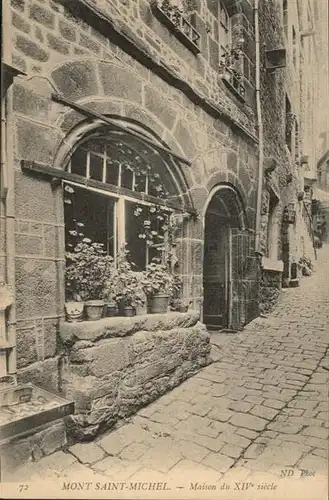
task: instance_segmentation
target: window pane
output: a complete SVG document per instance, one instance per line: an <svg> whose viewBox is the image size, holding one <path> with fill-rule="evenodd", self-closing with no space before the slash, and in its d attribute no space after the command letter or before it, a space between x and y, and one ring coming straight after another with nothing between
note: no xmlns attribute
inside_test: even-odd
<svg viewBox="0 0 329 500"><path fill-rule="evenodd" d="M136 173L135 178L135 191L140 192L146 192L146 177L147 176Z"/></svg>
<svg viewBox="0 0 329 500"><path fill-rule="evenodd" d="M81 149L77 149L73 155L72 154L71 163L71 172L78 175L85 176L86 174L86 169L87 153L85 150Z"/></svg>
<svg viewBox="0 0 329 500"><path fill-rule="evenodd" d="M90 156L90 178L95 180L102 181L103 171L103 161L102 157L96 156L91 153Z"/></svg>
<svg viewBox="0 0 329 500"><path fill-rule="evenodd" d="M102 243L105 249L109 255L114 255L114 238L115 230L114 207L115 202L112 198L98 194L88 190L74 187L74 192L71 196L72 203L65 205L65 222L66 246L70 249L69 244L75 245L82 236L89 238L94 242ZM72 230L77 234L69 234Z"/></svg>
<svg viewBox="0 0 329 500"><path fill-rule="evenodd" d="M131 259L135 265L134 269L140 271L145 269L146 265L146 239L138 236L143 234L143 223L144 217L136 216L135 213L137 205L138 204L126 201L125 204L125 226L127 249L130 253Z"/></svg>
<svg viewBox="0 0 329 500"><path fill-rule="evenodd" d="M119 173L119 167L118 163L111 160L107 160L106 165L106 170L107 168L106 175L106 183L108 183L114 185L118 185Z"/></svg>
<svg viewBox="0 0 329 500"><path fill-rule="evenodd" d="M132 169L126 166L122 165L121 184L121 186L128 189L132 189L133 179L133 173Z"/></svg>

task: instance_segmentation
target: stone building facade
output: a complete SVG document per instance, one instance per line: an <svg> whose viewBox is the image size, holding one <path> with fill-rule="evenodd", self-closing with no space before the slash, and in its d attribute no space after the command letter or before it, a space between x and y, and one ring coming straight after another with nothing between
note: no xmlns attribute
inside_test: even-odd
<svg viewBox="0 0 329 500"><path fill-rule="evenodd" d="M266 50L285 49L285 60L282 68L269 71L263 64L261 76L261 88L264 129L264 155L271 159L268 169L264 168L264 178L261 215L261 251L263 255L262 277L260 283L260 308L265 313L273 307L280 293L281 286L297 286L300 275L299 262L303 256L314 261L313 235L310 184L307 180L314 168L316 154L315 149L317 128L316 119L317 89L310 66L315 72L315 43L309 33L314 22L314 2L282 1L283 2L269 1L260 3L261 45L263 49L262 60L266 59Z"/></svg>
<svg viewBox="0 0 329 500"><path fill-rule="evenodd" d="M288 68L269 72L264 67L265 50L276 49L285 43L283 10L276 0L259 1L261 64L260 89L264 134L264 174L259 187L259 126L255 96L256 74L256 49L253 5L247 0L181 2L174 18L169 16L168 2L140 0L14 0L3 2L4 18L3 58L10 78L2 101L7 121L3 131L6 154L2 179L0 280L10 285L14 300L6 315L7 359L2 375L16 375L18 382L30 382L75 400L77 413L70 423L77 438L89 438L158 396L209 362L209 334L205 327L239 329L263 311L267 311L275 303L284 277L293 280L291 266L300 256L298 229L292 224L284 224L285 207L294 202L298 220L303 221L302 207L296 196L302 190L296 161L300 161L300 133L295 116L299 117L299 54L288 50ZM77 193L76 205L90 235L107 241L109 252L116 252L117 245L126 241L130 250L145 264L146 254L136 243L130 203L148 204L154 200L151 188L137 189L134 175L122 169L114 181L113 158L121 154L128 161L141 162L166 184L168 200L162 203L179 221L176 245L177 271L183 279L183 295L191 303L191 311L152 320L145 314L118 326L117 319L105 318L95 326L82 325L77 331L65 321L64 265L67 235L65 229L74 220L65 207L65 185ZM287 50L291 45L293 31L289 29ZM105 415L100 409L106 406L109 410ZM98 214L106 213L107 223Z"/></svg>
<svg viewBox="0 0 329 500"><path fill-rule="evenodd" d="M255 226L257 203L258 154L254 94L254 74L255 56L253 14L249 2L195 2L188 31L178 36L157 4L143 0L139 2L13 0L4 4L6 18L4 52L9 75L16 75L4 97L7 119L5 179L8 186L2 199L1 228L7 243L1 254L1 278L13 291L13 303L7 314L7 336L13 340L7 350L7 375L16 375L19 383L30 382L76 401L77 414L72 420L73 433L80 438L89 438L158 396L209 362L209 334L199 319L214 326L238 329L258 315L257 278L257 260L255 254ZM191 304L191 313L169 313L167 318L149 321L142 314L128 327L118 328L117 319L105 318L96 326L102 330L96 334L68 335L64 312L65 228L72 220L65 210L65 184L81 195L76 204L89 220L84 222L90 234L102 226L109 240L133 241L128 249L134 252L137 247L129 210L129 202L147 203L153 200L151 191L142 196L121 170L121 183L115 185L113 170L97 170L99 155L104 159L104 142L111 151L106 158L119 154L142 157L166 183L169 199L164 204L179 221L175 250L184 296ZM236 60L237 74L225 65L226 80L219 70L224 43L239 44L239 55ZM115 229L104 229L104 221L97 217L103 202ZM98 408L109 408L105 416Z"/></svg>

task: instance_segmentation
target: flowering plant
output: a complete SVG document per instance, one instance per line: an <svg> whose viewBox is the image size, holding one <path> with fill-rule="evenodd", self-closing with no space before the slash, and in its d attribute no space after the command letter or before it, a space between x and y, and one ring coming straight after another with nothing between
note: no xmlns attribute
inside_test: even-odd
<svg viewBox="0 0 329 500"><path fill-rule="evenodd" d="M113 257L108 256L101 243L93 242L89 238L85 238L80 232L77 236L78 240L72 251L66 253L66 259L65 282L67 295L78 301L94 299L100 299L104 298L106 283L114 269L113 262ZM76 233L76 231L70 231L70 233Z"/></svg>
<svg viewBox="0 0 329 500"><path fill-rule="evenodd" d="M115 268L108 281L106 289L111 294L113 299L118 303L119 307L134 305L144 305L143 294L144 296L140 278L141 273L135 272L133 269L134 263L129 261L129 251L122 249L117 254Z"/></svg>
<svg viewBox="0 0 329 500"><path fill-rule="evenodd" d="M181 279L178 275L173 274L166 264L162 263L160 260L155 258L146 268L144 272L141 280L144 292L147 296L151 296L157 293L166 293L171 296L174 292L179 290L181 286Z"/></svg>

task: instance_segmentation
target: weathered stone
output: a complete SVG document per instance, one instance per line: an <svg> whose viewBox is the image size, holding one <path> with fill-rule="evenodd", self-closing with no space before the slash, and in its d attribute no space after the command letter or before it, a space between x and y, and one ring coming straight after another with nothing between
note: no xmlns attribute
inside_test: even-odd
<svg viewBox="0 0 329 500"><path fill-rule="evenodd" d="M25 368L18 371L17 375L17 379L18 383L32 383L35 385L55 393L59 391L58 376L58 363L59 359L58 357L52 358L39 362L34 363Z"/></svg>
<svg viewBox="0 0 329 500"><path fill-rule="evenodd" d="M253 406L253 404L245 401L237 401L235 402L234 402L229 405L229 409L234 411L248 413Z"/></svg>
<svg viewBox="0 0 329 500"><path fill-rule="evenodd" d="M27 328L23 329L17 329L16 333L17 343L17 362L18 368L21 368L37 361L36 336L35 328Z"/></svg>
<svg viewBox="0 0 329 500"><path fill-rule="evenodd" d="M40 6L36 4L32 4L30 8L30 18L49 28L53 28L54 24L54 16L53 12Z"/></svg>
<svg viewBox="0 0 329 500"><path fill-rule="evenodd" d="M148 448L147 446L146 446L142 443L132 443L123 449L123 450L120 454L121 459L125 460L134 461L138 461L144 454Z"/></svg>
<svg viewBox="0 0 329 500"><path fill-rule="evenodd" d="M177 111L164 102L163 95L157 90L153 86L147 85L144 90L145 94L145 104L147 109L156 116L163 125L169 129L172 129L177 115Z"/></svg>
<svg viewBox="0 0 329 500"><path fill-rule="evenodd" d="M31 462L40 460L42 457L50 455L67 444L64 421L60 420L46 425L37 427L33 432L29 432L17 437L15 437L2 444L0 449L1 455L1 464L2 478L8 478L10 481L10 476L15 469Z"/></svg>
<svg viewBox="0 0 329 500"><path fill-rule="evenodd" d="M119 317L117 318L104 318L96 322L69 323L65 322L61 323L60 330L61 339L65 342L72 342L76 340L89 340L94 341L114 337L123 337L139 331L150 331L155 332L161 330L170 330L176 328L187 328L196 324L199 318L199 313L196 311L190 311L187 313L177 313L173 312L165 314L157 314L137 316L130 318Z"/></svg>
<svg viewBox="0 0 329 500"><path fill-rule="evenodd" d="M62 37L70 41L75 41L76 39L76 31L73 25L71 24L69 24L64 21L60 21L59 24L59 30Z"/></svg>
<svg viewBox="0 0 329 500"><path fill-rule="evenodd" d="M126 417L137 411L140 407L154 400L169 389L173 388L202 366L208 363L208 357L210 352L209 335L203 326L196 325L189 328L175 328L170 330L153 332L141 331L124 338L102 340L93 347L87 347L82 340L71 349L69 367L62 376L63 391L68 399L73 399L76 403L76 408L82 412L70 419L70 431L75 438L88 439L97 434L100 428L110 428L119 418ZM168 423L169 414L163 415L159 412L159 416ZM86 366L86 371L79 375L82 366ZM200 405L200 411L204 410L204 405ZM173 422L178 423L176 417Z"/></svg>
<svg viewBox="0 0 329 500"><path fill-rule="evenodd" d="M47 118L52 103L40 96L34 91L30 88L21 84L15 83L13 87L13 107L14 111L33 117L38 117L42 119Z"/></svg>
<svg viewBox="0 0 329 500"><path fill-rule="evenodd" d="M276 415L278 414L279 410L274 409L260 405L256 405L251 409L250 413L257 416L264 418L268 420L273 420Z"/></svg>
<svg viewBox="0 0 329 500"><path fill-rule="evenodd" d="M69 54L70 48L69 44L65 41L64 41L60 38L55 36L50 33L48 33L47 38L48 42L48 46L53 50L60 53L65 55Z"/></svg>
<svg viewBox="0 0 329 500"><path fill-rule="evenodd" d="M26 219L30 219L36 221L53 223L56 218L55 210L54 209L55 197L52 192L50 183L47 181L36 179L26 175L23 173L18 171L15 172L16 214L17 218ZM34 203L37 198L38 203Z"/></svg>
<svg viewBox="0 0 329 500"><path fill-rule="evenodd" d="M43 319L44 331L43 329L44 339L43 337L44 343L43 347L44 349L44 357L49 358L55 356L57 348L57 342L58 322L58 318L52 319Z"/></svg>
<svg viewBox="0 0 329 500"><path fill-rule="evenodd" d="M110 374L118 370L122 370L129 365L130 361L128 346L126 339L109 339L102 344L91 348L88 348L72 351L70 358L70 363L88 363L88 374L93 376L100 377Z"/></svg>
<svg viewBox="0 0 329 500"><path fill-rule="evenodd" d="M248 429L255 430L263 430L267 424L267 421L259 417L254 416L247 414L236 414L231 418L230 423L237 426L238 427L244 427Z"/></svg>
<svg viewBox="0 0 329 500"><path fill-rule="evenodd" d="M61 136L54 130L49 127L26 120L17 117L17 125L16 123L18 142L18 155L25 160L30 160L42 163L48 165L52 162L53 158L61 140Z"/></svg>
<svg viewBox="0 0 329 500"><path fill-rule="evenodd" d="M88 443L90 444L83 443L79 443L70 447L69 450L81 463L88 464L92 464L101 460L105 458L105 454L102 448L95 443Z"/></svg>
<svg viewBox="0 0 329 500"><path fill-rule="evenodd" d="M19 234L15 234L15 249L17 255L31 255L35 256L37 255L42 256L43 252L43 245L42 238L37 236Z"/></svg>
<svg viewBox="0 0 329 500"><path fill-rule="evenodd" d="M11 0L10 2L12 7L20 11L24 11L26 0Z"/></svg>
<svg viewBox="0 0 329 500"><path fill-rule="evenodd" d="M225 455L232 458L238 458L242 455L243 449L241 447L229 444L225 444L221 450L220 449L221 454Z"/></svg>
<svg viewBox="0 0 329 500"><path fill-rule="evenodd" d="M328 429L326 429L322 427L307 427L301 432L305 435L322 439L327 440L328 438Z"/></svg>
<svg viewBox="0 0 329 500"><path fill-rule="evenodd" d="M100 46L99 43L95 42L92 38L82 33L80 35L80 39L79 44L89 50L95 53L95 54L99 54L100 50Z"/></svg>
<svg viewBox="0 0 329 500"><path fill-rule="evenodd" d="M60 93L69 99L75 100L90 95L98 95L99 93L96 75L96 69L94 63L90 61L71 61L70 63L66 63L61 66L52 72L52 77Z"/></svg>
<svg viewBox="0 0 329 500"><path fill-rule="evenodd" d="M234 464L234 460L225 455L221 453L210 453L202 462L203 464L216 470L223 473L228 471L230 467Z"/></svg>
<svg viewBox="0 0 329 500"><path fill-rule="evenodd" d="M194 158L196 151L195 142L192 137L187 127L186 123L179 119L177 122L174 132L174 136L177 141L182 148L189 159Z"/></svg>
<svg viewBox="0 0 329 500"><path fill-rule="evenodd" d="M55 262L32 259L16 258L16 299L18 307L18 319L33 316L41 317L45 315L50 316L56 316L58 306L56 297L58 288L57 271Z"/></svg>
<svg viewBox="0 0 329 500"><path fill-rule="evenodd" d="M26 32L24 33L29 33L31 28L29 24L18 14L15 12L13 12L12 16L12 20L13 26L14 26L21 31Z"/></svg>
<svg viewBox="0 0 329 500"><path fill-rule="evenodd" d="M16 48L26 56L41 62L46 62L49 58L49 54L42 48L39 45L20 35L17 35L16 40Z"/></svg>
<svg viewBox="0 0 329 500"><path fill-rule="evenodd" d="M113 96L137 102L142 103L142 83L139 77L129 69L113 65L114 64L99 63L99 68L100 76L105 95Z"/></svg>

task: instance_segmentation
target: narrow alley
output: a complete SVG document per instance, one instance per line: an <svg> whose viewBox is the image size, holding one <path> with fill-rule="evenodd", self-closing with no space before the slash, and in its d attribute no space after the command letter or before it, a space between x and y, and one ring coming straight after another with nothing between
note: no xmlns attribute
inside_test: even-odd
<svg viewBox="0 0 329 500"><path fill-rule="evenodd" d="M253 484L281 485L293 480L304 492L326 477L327 465L329 353L328 325L329 301L327 267L329 250L325 247L319 253L315 271L311 277L301 279L300 288L285 289L276 308L269 317L256 319L239 334L217 333L212 335L214 362L196 375L142 410L128 422L116 430L108 433L95 442L74 445L65 452L58 452L24 468L19 473L19 478L46 480L58 477L83 480L102 477L104 481L168 481L178 477L186 491L192 481L197 490L207 490L208 485L227 485L233 477L245 482L252 478ZM324 498L324 490L320 488L312 498ZM205 492L193 491L199 497ZM293 498L288 489L287 498Z"/></svg>

